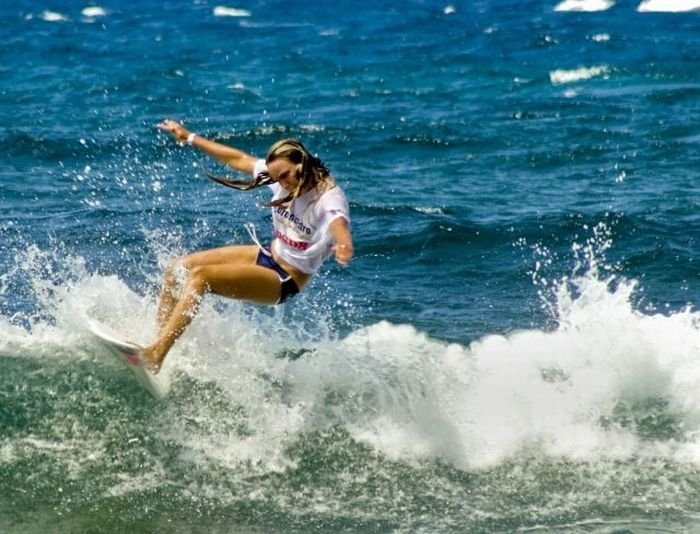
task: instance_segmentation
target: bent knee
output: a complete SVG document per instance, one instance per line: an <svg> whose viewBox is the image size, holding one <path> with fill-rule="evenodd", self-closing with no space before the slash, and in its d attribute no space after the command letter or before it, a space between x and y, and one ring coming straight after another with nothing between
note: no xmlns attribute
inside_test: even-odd
<svg viewBox="0 0 700 534"><path fill-rule="evenodd" d="M183 255L174 259L171 263L171 267L175 270L182 270L189 271L197 264L194 260L191 255Z"/></svg>
<svg viewBox="0 0 700 534"><path fill-rule="evenodd" d="M185 255L176 258L170 261L166 267L165 272L165 276L173 279L180 278L184 278L183 273L189 272L192 268L193 264L187 255Z"/></svg>
<svg viewBox="0 0 700 534"><path fill-rule="evenodd" d="M201 294L210 291L210 284L206 266L193 266L188 271L186 283L188 290Z"/></svg>

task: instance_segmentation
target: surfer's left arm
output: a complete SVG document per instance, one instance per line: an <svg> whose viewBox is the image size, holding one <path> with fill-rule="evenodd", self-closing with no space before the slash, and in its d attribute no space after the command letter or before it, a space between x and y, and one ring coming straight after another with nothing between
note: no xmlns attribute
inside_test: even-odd
<svg viewBox="0 0 700 534"><path fill-rule="evenodd" d="M353 257L354 252L351 229L348 220L344 217L338 217L330 223L329 230L335 243L334 247L335 257L336 261L342 265L347 266Z"/></svg>

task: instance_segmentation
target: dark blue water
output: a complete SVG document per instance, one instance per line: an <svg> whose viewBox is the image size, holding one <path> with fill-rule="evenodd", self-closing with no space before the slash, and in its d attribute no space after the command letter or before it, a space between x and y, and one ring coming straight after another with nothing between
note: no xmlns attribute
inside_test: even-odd
<svg viewBox="0 0 700 534"><path fill-rule="evenodd" d="M700 16L686 4L681 12L638 12L638 3L621 1L600 12L561 11L555 2L333 2L314 5L294 0L219 4L210 1L116 3L63 2L59 8L19 0L0 5L0 524L4 532L251 532L451 532L531 530L608 532L697 529L700 499L700 265L700 150ZM298 137L326 162L350 198L357 255L347 270L329 261L300 297L274 310L210 298L166 362L171 395L157 404L102 353L84 329L85 317L97 317L144 344L152 338L161 273L171 259L188 251L249 240L243 225L251 221L264 236L270 223L264 192L236 193L207 181L202 171L228 172L192 148L178 146L154 127L169 116L202 135L259 155L281 137Z"/></svg>

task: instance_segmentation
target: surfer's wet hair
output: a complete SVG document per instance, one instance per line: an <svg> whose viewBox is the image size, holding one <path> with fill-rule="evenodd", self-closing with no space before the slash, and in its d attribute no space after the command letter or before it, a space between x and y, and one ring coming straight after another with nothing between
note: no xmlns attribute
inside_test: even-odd
<svg viewBox="0 0 700 534"><path fill-rule="evenodd" d="M266 165L280 158L284 158L296 165L296 175L299 181L295 190L285 197L272 202L266 205L274 207L288 205L304 192L314 188L330 189L335 185L325 164L321 159L311 154L299 140L289 138L278 141L271 146L266 155ZM207 172L207 176L218 183L241 190L249 190L268 185L275 182L267 171L259 174L252 180L236 180L214 176Z"/></svg>

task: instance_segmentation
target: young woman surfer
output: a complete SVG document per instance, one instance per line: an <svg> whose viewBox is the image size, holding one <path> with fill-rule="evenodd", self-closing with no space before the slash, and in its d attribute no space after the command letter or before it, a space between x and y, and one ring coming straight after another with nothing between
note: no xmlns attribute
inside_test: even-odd
<svg viewBox="0 0 700 534"><path fill-rule="evenodd" d="M178 142L192 146L241 172L252 174L250 182L210 176L214 181L239 189L247 190L269 185L273 197L268 205L272 210L274 237L268 249L258 242L252 225L247 226L254 244L226 246L194 253L179 258L166 270L158 310L159 337L153 344L143 349L142 354L152 372L158 372L169 350L191 322L204 295L208 293L264 304L281 304L301 290L324 261L332 254L341 265L347 265L353 257L353 248L348 203L342 190L334 181L324 163L312 154L297 140L285 139L272 144L265 159L259 159L238 149L209 140L188 131L178 121L166 120L157 126L172 135ZM186 273L184 282L180 285L178 274L183 267Z"/></svg>

